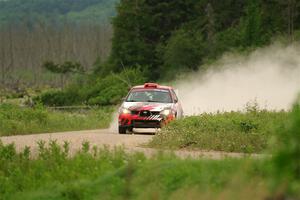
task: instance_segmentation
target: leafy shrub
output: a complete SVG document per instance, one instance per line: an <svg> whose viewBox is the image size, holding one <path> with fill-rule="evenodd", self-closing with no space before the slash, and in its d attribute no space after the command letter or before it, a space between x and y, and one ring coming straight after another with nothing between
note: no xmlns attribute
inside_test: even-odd
<svg viewBox="0 0 300 200"><path fill-rule="evenodd" d="M49 91L42 94L34 99L35 102L40 102L44 105L51 106L59 106L87 104L90 105L100 105L104 106L109 105L114 105L120 102L121 98L127 94L129 88L137 84L141 84L145 82L144 73L138 68L136 69L131 69L125 70L118 74L110 74L105 77L89 76L88 81L84 81L80 80L77 82L73 83L63 91Z"/></svg>
<svg viewBox="0 0 300 200"><path fill-rule="evenodd" d="M276 189L280 191L278 195L287 195L300 196L300 156L299 158L300 152L300 103L294 104L294 106L292 111L290 115L290 119L287 123L283 125L277 130L276 139L276 146L272 149L274 149L274 155L272 160L273 166L272 175L273 183Z"/></svg>
<svg viewBox="0 0 300 200"><path fill-rule="evenodd" d="M81 99L78 93L77 93L73 91L64 91L56 90L53 90L42 93L40 96L38 96L33 99L35 102L39 102L43 104L43 105L52 106L62 106L78 104L79 103Z"/></svg>
<svg viewBox="0 0 300 200"><path fill-rule="evenodd" d="M121 82L114 75L110 75L102 79L97 81L94 87L92 87L88 94L88 104L95 105L106 105L117 104L123 96L125 96L128 90L128 85L125 84Z"/></svg>
<svg viewBox="0 0 300 200"><path fill-rule="evenodd" d="M230 112L214 114L203 114L199 116L194 116L175 121L162 129L153 139L150 144L152 146L161 147L184 148L198 148L208 150L213 150L235 152L261 152L267 149L268 141L273 134L274 129L284 123L287 117L287 113L283 112L253 111L248 111L247 113L237 112Z"/></svg>
<svg viewBox="0 0 300 200"><path fill-rule="evenodd" d="M144 73L138 68L134 69L125 70L118 74L111 74L103 78L97 78L89 84L88 83L89 89L87 87L86 99L88 104L95 105L111 105L116 104L120 102L121 98L125 96L130 88L135 85L145 83Z"/></svg>

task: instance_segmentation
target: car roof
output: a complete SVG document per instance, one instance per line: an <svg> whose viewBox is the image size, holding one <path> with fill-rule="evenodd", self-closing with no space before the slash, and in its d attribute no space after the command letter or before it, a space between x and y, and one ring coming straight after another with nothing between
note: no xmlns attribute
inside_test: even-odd
<svg viewBox="0 0 300 200"><path fill-rule="evenodd" d="M169 90L174 89L172 87L168 86L160 85L156 83L146 83L143 85L138 85L131 88L134 89L167 89Z"/></svg>

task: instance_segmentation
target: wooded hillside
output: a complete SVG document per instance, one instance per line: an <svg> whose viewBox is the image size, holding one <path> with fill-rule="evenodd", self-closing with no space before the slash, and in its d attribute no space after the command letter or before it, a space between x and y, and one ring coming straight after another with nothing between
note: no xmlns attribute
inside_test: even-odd
<svg viewBox="0 0 300 200"><path fill-rule="evenodd" d="M214 0L203 0L199 1L189 0L163 1L159 0L138 0L134 1L122 0L117 7L117 16L113 19L114 33L112 48L111 60L116 71L121 70L123 65L127 67L138 66L148 67L151 72L150 79L152 80L170 77L181 71L197 70L203 64L215 59L227 51L242 51L270 44L275 38L284 37L289 41L293 41L299 38L300 22L300 1L294 0L228 0L224 1Z"/></svg>

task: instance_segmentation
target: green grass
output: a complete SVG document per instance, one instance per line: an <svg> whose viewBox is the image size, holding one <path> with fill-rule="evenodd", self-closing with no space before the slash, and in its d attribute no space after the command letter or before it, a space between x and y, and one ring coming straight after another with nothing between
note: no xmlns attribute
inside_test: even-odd
<svg viewBox="0 0 300 200"><path fill-rule="evenodd" d="M172 123L161 130L152 140L149 145L153 147L168 148L174 148L179 149L184 148L222 151L233 152L258 153L263 152L268 147L268 142L277 128L283 125L287 119L288 113L286 112L274 112L253 110L249 110L246 112L229 112L213 114L203 114L199 116L186 117L186 118L172 122Z"/></svg>
<svg viewBox="0 0 300 200"><path fill-rule="evenodd" d="M22 107L16 105L8 104L0 104L0 136L17 135L24 134L41 133L52 132L76 130L81 130L103 128L107 128L111 121L111 115L113 111L113 107L105 107L97 109L94 109L82 112L69 112L57 111L49 110L43 107L38 106L34 108Z"/></svg>
<svg viewBox="0 0 300 200"><path fill-rule="evenodd" d="M105 148L89 147L88 143L84 144L81 151L76 154L72 157L68 157L68 143L61 147L52 141L48 147L42 142L39 143L39 155L34 159L30 159L30 151L27 147L22 153L17 153L13 145L0 146L0 199L110 199L194 199L193 196L203 197L208 196L212 198L220 198L225 191L238 192L242 195L239 190L241 186L250 187L258 190L257 183L263 192L263 196L267 194L264 166L265 161L258 161L242 159L228 159L216 161L212 160L192 160L190 159L182 160L171 155L166 155L160 154L152 158L147 158L142 154L126 154L123 150L119 148L112 150ZM255 180L255 185L250 185L254 181L247 182L249 178ZM242 184L236 190L235 183ZM232 199L230 194L227 199Z"/></svg>

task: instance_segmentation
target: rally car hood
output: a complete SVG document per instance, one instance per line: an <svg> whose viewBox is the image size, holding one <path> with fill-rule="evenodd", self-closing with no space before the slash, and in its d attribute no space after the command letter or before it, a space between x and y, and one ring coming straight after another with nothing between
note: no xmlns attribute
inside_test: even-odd
<svg viewBox="0 0 300 200"><path fill-rule="evenodd" d="M144 102L124 102L121 107L128 109L132 111L137 111L146 110L159 112L164 110L167 109L171 109L173 108L173 104L171 103L162 103Z"/></svg>

